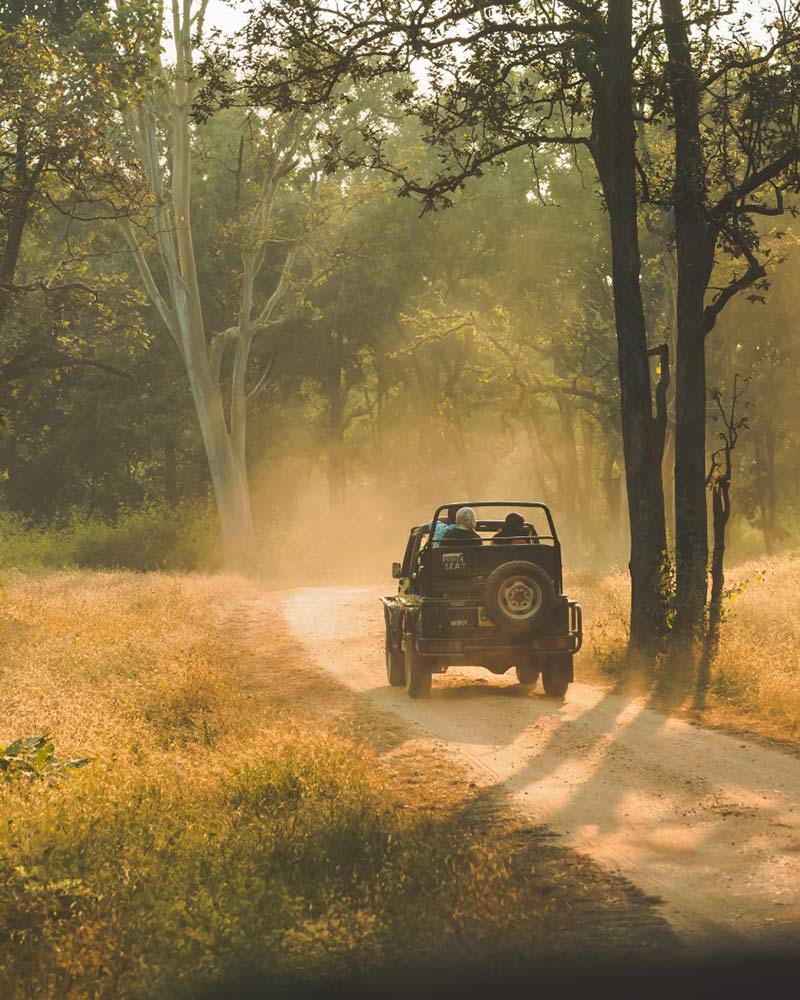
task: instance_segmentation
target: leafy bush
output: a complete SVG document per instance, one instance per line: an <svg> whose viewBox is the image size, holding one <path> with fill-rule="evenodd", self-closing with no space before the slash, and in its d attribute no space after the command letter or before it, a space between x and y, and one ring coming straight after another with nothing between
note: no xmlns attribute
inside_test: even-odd
<svg viewBox="0 0 800 1000"><path fill-rule="evenodd" d="M17 515L7 513L0 516L0 561L5 565L23 569L80 567L85 568L129 569L143 571L162 569L181 570L214 569L220 564L215 518L207 509L194 507L172 508L156 505L144 509L124 511L112 522L73 517L64 528L42 528L31 525Z"/></svg>
<svg viewBox="0 0 800 1000"><path fill-rule="evenodd" d="M68 770L82 767L89 763L88 758L75 758L62 761L55 756L54 745L46 736L34 736L16 740L6 746L0 745L0 778L9 781L19 777L30 778L41 778L63 773Z"/></svg>
<svg viewBox="0 0 800 1000"><path fill-rule="evenodd" d="M20 515L5 512L0 515L0 565L22 569L37 568L62 568L71 564L67 533L62 530L37 528L31 525Z"/></svg>

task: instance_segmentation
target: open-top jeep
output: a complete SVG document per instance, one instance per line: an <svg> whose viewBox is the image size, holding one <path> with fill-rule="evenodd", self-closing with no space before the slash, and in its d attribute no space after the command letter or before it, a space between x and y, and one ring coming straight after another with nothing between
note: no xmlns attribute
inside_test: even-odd
<svg viewBox="0 0 800 1000"><path fill-rule="evenodd" d="M563 594L561 550L551 512L543 503L501 501L441 505L430 523L411 530L403 562L393 564L393 577L399 580L398 595L382 598L386 628L386 669L390 685L404 686L411 698L424 698L430 694L432 673L444 673L451 666L482 666L499 675L514 666L520 684L534 685L541 674L545 695L562 698L573 679L573 657L582 643L582 608ZM462 507L475 509L477 538L451 539L437 531L447 513ZM512 510L525 512L521 535L496 537L506 522L492 518Z"/></svg>

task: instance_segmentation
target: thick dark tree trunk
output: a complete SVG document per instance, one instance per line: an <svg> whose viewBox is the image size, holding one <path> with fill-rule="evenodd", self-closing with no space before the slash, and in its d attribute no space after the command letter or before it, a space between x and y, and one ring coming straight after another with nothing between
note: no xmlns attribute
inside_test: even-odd
<svg viewBox="0 0 800 1000"><path fill-rule="evenodd" d="M675 447L675 429L673 424L672 428L668 426L665 443L665 451L662 466L662 474L665 484L665 510L668 544L674 546L675 503L674 482Z"/></svg>
<svg viewBox="0 0 800 1000"><path fill-rule="evenodd" d="M705 296L712 272L716 236L705 211L706 194L700 122L699 87L691 56L691 50L682 0L660 0L668 52L668 68L675 127L675 174L674 189L677 272L676 428L675 433L675 544L676 566L676 628L684 634L698 628L704 619L707 591L708 535L706 490L705 419L706 401L705 318L704 314Z"/></svg>
<svg viewBox="0 0 800 1000"><path fill-rule="evenodd" d="M688 315L681 318L681 296L679 292L677 351L676 356L676 412L674 477L675 499L676 617L677 631L688 633L700 626L704 618L707 590L708 541L707 504L705 485L706 450L705 445L706 398L705 359L705 336ZM690 304L685 312L696 314L695 308Z"/></svg>
<svg viewBox="0 0 800 1000"><path fill-rule="evenodd" d="M13 285L20 253L23 235L27 219L27 212L23 209L15 209L10 220L6 240L0 260L0 328L2 328L5 319L11 307L13 295L8 286Z"/></svg>
<svg viewBox="0 0 800 1000"><path fill-rule="evenodd" d="M612 256L612 270L620 381L623 441L631 539L630 563L631 585L631 645L639 648L660 639L666 632L668 606L664 584L666 545L663 484L661 470L666 419L665 399L659 395L658 413L654 419L649 358L640 281L641 261L638 230L635 155L635 131L632 102L632 3L608 0L608 43L601 56L602 79L594 82L596 106L592 140L593 151L609 214Z"/></svg>

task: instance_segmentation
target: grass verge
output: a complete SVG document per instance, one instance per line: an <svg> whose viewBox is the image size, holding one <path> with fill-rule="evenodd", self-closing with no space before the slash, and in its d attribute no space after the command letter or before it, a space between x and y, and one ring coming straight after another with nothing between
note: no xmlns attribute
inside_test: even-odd
<svg viewBox="0 0 800 1000"><path fill-rule="evenodd" d="M250 584L236 576L189 576L67 572L46 576L15 573L6 579L0 622L3 742L47 733L62 757L90 758L90 764L66 775L0 778L0 997L154 997L190 995L241 972L279 984L358 976L445 960L505 965L516 957L560 949L567 931L584 948L587 936L579 915L611 913L615 937L627 948L652 948L670 939L657 922L641 923L647 905L621 884L555 847L540 846L524 857L497 823L475 822L454 785L447 807L432 784L421 803L380 760L373 746L341 721L310 720L295 699L270 699L247 673L253 666L237 644L237 629L218 625L250 592Z"/></svg>
<svg viewBox="0 0 800 1000"><path fill-rule="evenodd" d="M626 667L628 576L620 572L598 581L579 579L569 586L570 593L583 603L586 644L576 666L582 679L617 683L626 690L651 690L656 702L674 711L682 709L704 724L720 725L796 744L800 741L800 589L800 553L743 562L726 572L727 591L720 642L705 679L697 674L703 650L696 649L632 669Z"/></svg>

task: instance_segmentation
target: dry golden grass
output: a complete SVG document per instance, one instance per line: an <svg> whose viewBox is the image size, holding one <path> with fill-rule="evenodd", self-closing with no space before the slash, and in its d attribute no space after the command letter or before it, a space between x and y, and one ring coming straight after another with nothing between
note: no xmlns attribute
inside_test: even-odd
<svg viewBox="0 0 800 1000"><path fill-rule="evenodd" d="M15 574L6 580L0 614L0 640L5 648L0 673L3 686L2 733L56 733L61 750L106 758L136 746L141 750L168 746L187 735L196 736L208 715L224 721L233 709L233 692L226 688L222 665L229 655L212 626L226 604L246 593L245 580L235 576L183 576L155 573L145 577L135 574L68 572L37 576Z"/></svg>
<svg viewBox="0 0 800 1000"><path fill-rule="evenodd" d="M686 653L677 664L664 658L652 666L654 675L662 679L669 670L678 677L677 689L672 691L674 707L690 709L706 722L720 723L791 741L800 740L800 553L748 561L731 568L726 575L727 594L720 642L710 667L707 692L698 706L696 688L697 666ZM586 638L585 653L578 663L578 672L595 680L598 672L624 680L623 659L627 637L628 575L618 572L597 583L578 578L570 589L583 604ZM695 650L697 662L703 650Z"/></svg>
<svg viewBox="0 0 800 1000"><path fill-rule="evenodd" d="M63 572L47 575L6 574L0 603L1 687L0 745L23 736L49 734L59 755L91 757L91 764L64 777L0 779L0 996L5 998L174 997L192 994L245 968L256 976L294 983L444 959L497 961L562 944L577 900L593 912L635 913L617 921L620 941L663 941L641 925L646 903L628 901L629 892L545 846L515 874L492 830L465 826L457 810L406 808L372 750L254 694L234 629L215 625L252 588L238 577Z"/></svg>

